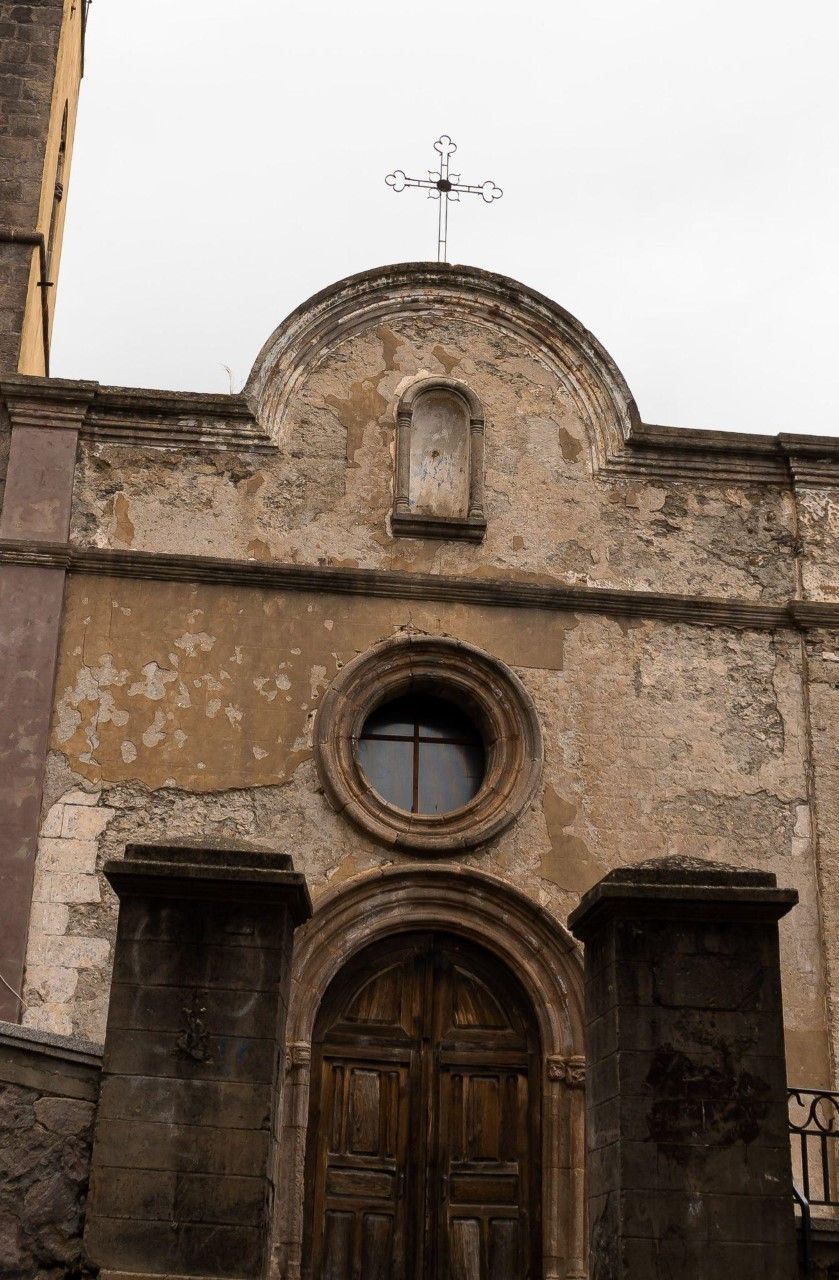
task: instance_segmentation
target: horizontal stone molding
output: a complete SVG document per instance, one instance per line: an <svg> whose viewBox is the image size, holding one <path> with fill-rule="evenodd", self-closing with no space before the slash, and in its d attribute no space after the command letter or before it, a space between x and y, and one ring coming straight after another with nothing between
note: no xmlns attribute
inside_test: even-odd
<svg viewBox="0 0 839 1280"><path fill-rule="evenodd" d="M607 479L620 476L667 480L826 488L839 487L839 438L791 433L764 435L644 424L621 373L596 339L572 316L549 299L503 276L447 264L408 263L379 269L337 282L295 310L265 344L243 393L227 395L102 386L98 382L10 375L0 380L0 398L8 407L25 397L29 411L45 418L58 400L90 400L80 429L83 439L141 447L229 449L279 453L283 412L308 364L323 344L394 314L433 312L441 306L507 329L540 346L559 377L573 392L591 437L595 470Z"/></svg>
<svg viewBox="0 0 839 1280"><path fill-rule="evenodd" d="M45 1032L7 1022L0 1022L0 1082L37 1090L50 1095L96 1101L99 1093L102 1065L102 1049L91 1042Z"/></svg>
<svg viewBox="0 0 839 1280"><path fill-rule="evenodd" d="M96 382L37 378L14 374L0 380L0 396L19 421L35 421L38 425L63 426L60 410L65 403L82 404L83 412L73 424L85 440L144 447L240 450L276 454L277 446L259 424L249 403L243 395L217 395L102 386Z"/></svg>
<svg viewBox="0 0 839 1280"><path fill-rule="evenodd" d="M484 517L467 517L459 518L418 514L410 512L406 514L394 512L391 517L391 530L394 536L425 538L457 539L478 543L482 541L486 533L487 523Z"/></svg>
<svg viewBox="0 0 839 1280"><path fill-rule="evenodd" d="M757 629L839 627L839 602L789 599L776 605L737 598L704 597L654 592L490 578L473 579L446 575L231 559L126 550L114 550L26 540L0 539L0 563L63 568L76 574L238 586L281 591L304 591L492 606L594 613L612 617L660 620L686 624Z"/></svg>
<svg viewBox="0 0 839 1280"><path fill-rule="evenodd" d="M312 908L305 875L294 871L291 856L244 843L206 837L195 841L182 840L169 843L127 844L124 857L105 861L103 873L121 900L129 894L139 894L147 898L172 898L178 901L274 904L284 904L296 926L310 917Z"/></svg>
<svg viewBox="0 0 839 1280"><path fill-rule="evenodd" d="M701 481L765 485L833 487L839 483L839 438L787 433L764 435L640 424L633 427L623 448L609 457L602 470L602 476L646 477L652 481L690 479Z"/></svg>

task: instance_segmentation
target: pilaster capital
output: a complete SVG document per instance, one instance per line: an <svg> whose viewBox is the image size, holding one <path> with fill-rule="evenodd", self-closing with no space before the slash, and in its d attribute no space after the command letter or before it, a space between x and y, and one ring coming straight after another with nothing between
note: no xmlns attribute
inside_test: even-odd
<svg viewBox="0 0 839 1280"><path fill-rule="evenodd" d="M289 1042L286 1047L286 1074L295 1074L309 1069L311 1063L312 1048L310 1043L305 1041Z"/></svg>
<svg viewBox="0 0 839 1280"><path fill-rule="evenodd" d="M80 430L99 386L98 382L90 381L34 377L23 375L10 375L0 380L0 395L7 409L13 430L20 427Z"/></svg>
<svg viewBox="0 0 839 1280"><path fill-rule="evenodd" d="M550 1082L563 1083L570 1088L583 1088L585 1084L586 1066L586 1059L581 1055L562 1056L552 1055L546 1059L547 1078Z"/></svg>

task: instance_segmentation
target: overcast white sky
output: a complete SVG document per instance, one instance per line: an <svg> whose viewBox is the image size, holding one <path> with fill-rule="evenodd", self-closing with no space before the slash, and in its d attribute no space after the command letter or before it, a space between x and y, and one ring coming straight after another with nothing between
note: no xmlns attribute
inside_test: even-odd
<svg viewBox="0 0 839 1280"><path fill-rule="evenodd" d="M226 392L230 365L239 390L263 341L285 315L316 290L345 275L386 263L435 257L436 206L416 190L393 194L383 177L396 166L422 177L435 158L432 141L446 130L460 146L453 167L472 183L494 178L506 194L490 207L474 196L451 208L449 258L510 275L555 298L595 333L621 367L647 422L767 432L795 430L839 434L839 78L836 73L839 8L832 0L469 0L284 0L95 0L91 10L51 372L121 384Z"/></svg>

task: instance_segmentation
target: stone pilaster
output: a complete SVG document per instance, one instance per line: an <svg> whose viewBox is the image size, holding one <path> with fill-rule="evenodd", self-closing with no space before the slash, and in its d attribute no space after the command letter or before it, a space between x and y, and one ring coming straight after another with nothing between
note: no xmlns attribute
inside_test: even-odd
<svg viewBox="0 0 839 1280"><path fill-rule="evenodd" d="M798 901L796 891L777 889L774 875L733 869L698 860L670 858L611 872L585 896L568 923L585 945L587 1045L587 1183L590 1243L590 1280L650 1280L667 1274L690 1280L714 1280L730 1275L740 1280L792 1280L796 1270L777 921Z"/></svg>
<svg viewBox="0 0 839 1280"><path fill-rule="evenodd" d="M292 934L312 910L304 877L294 872L289 856L239 846L128 846L125 860L106 863L105 873L121 899L85 1240L89 1256L105 1277L112 1272L146 1276L259 1277L264 1267L271 1194L269 1159L272 1119L285 1058L284 1034Z"/></svg>
<svg viewBox="0 0 839 1280"><path fill-rule="evenodd" d="M0 796L0 971L0 1018L18 1022L43 785L62 613L66 570L56 564L0 564L0 776L3 780ZM96 384L22 378L5 379L0 387L11 421L11 448L0 523L0 540L28 544L66 544L69 531L78 435Z"/></svg>

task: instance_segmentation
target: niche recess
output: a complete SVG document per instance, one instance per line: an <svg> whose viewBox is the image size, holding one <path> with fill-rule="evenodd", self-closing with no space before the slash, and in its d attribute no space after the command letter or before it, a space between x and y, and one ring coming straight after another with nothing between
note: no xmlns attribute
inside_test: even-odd
<svg viewBox="0 0 839 1280"><path fill-rule="evenodd" d="M484 413L478 398L463 384L441 379L426 379L412 385L403 395L397 408L395 500L392 515L392 532L397 536L454 538L480 541L485 534L483 457L484 445Z"/></svg>

